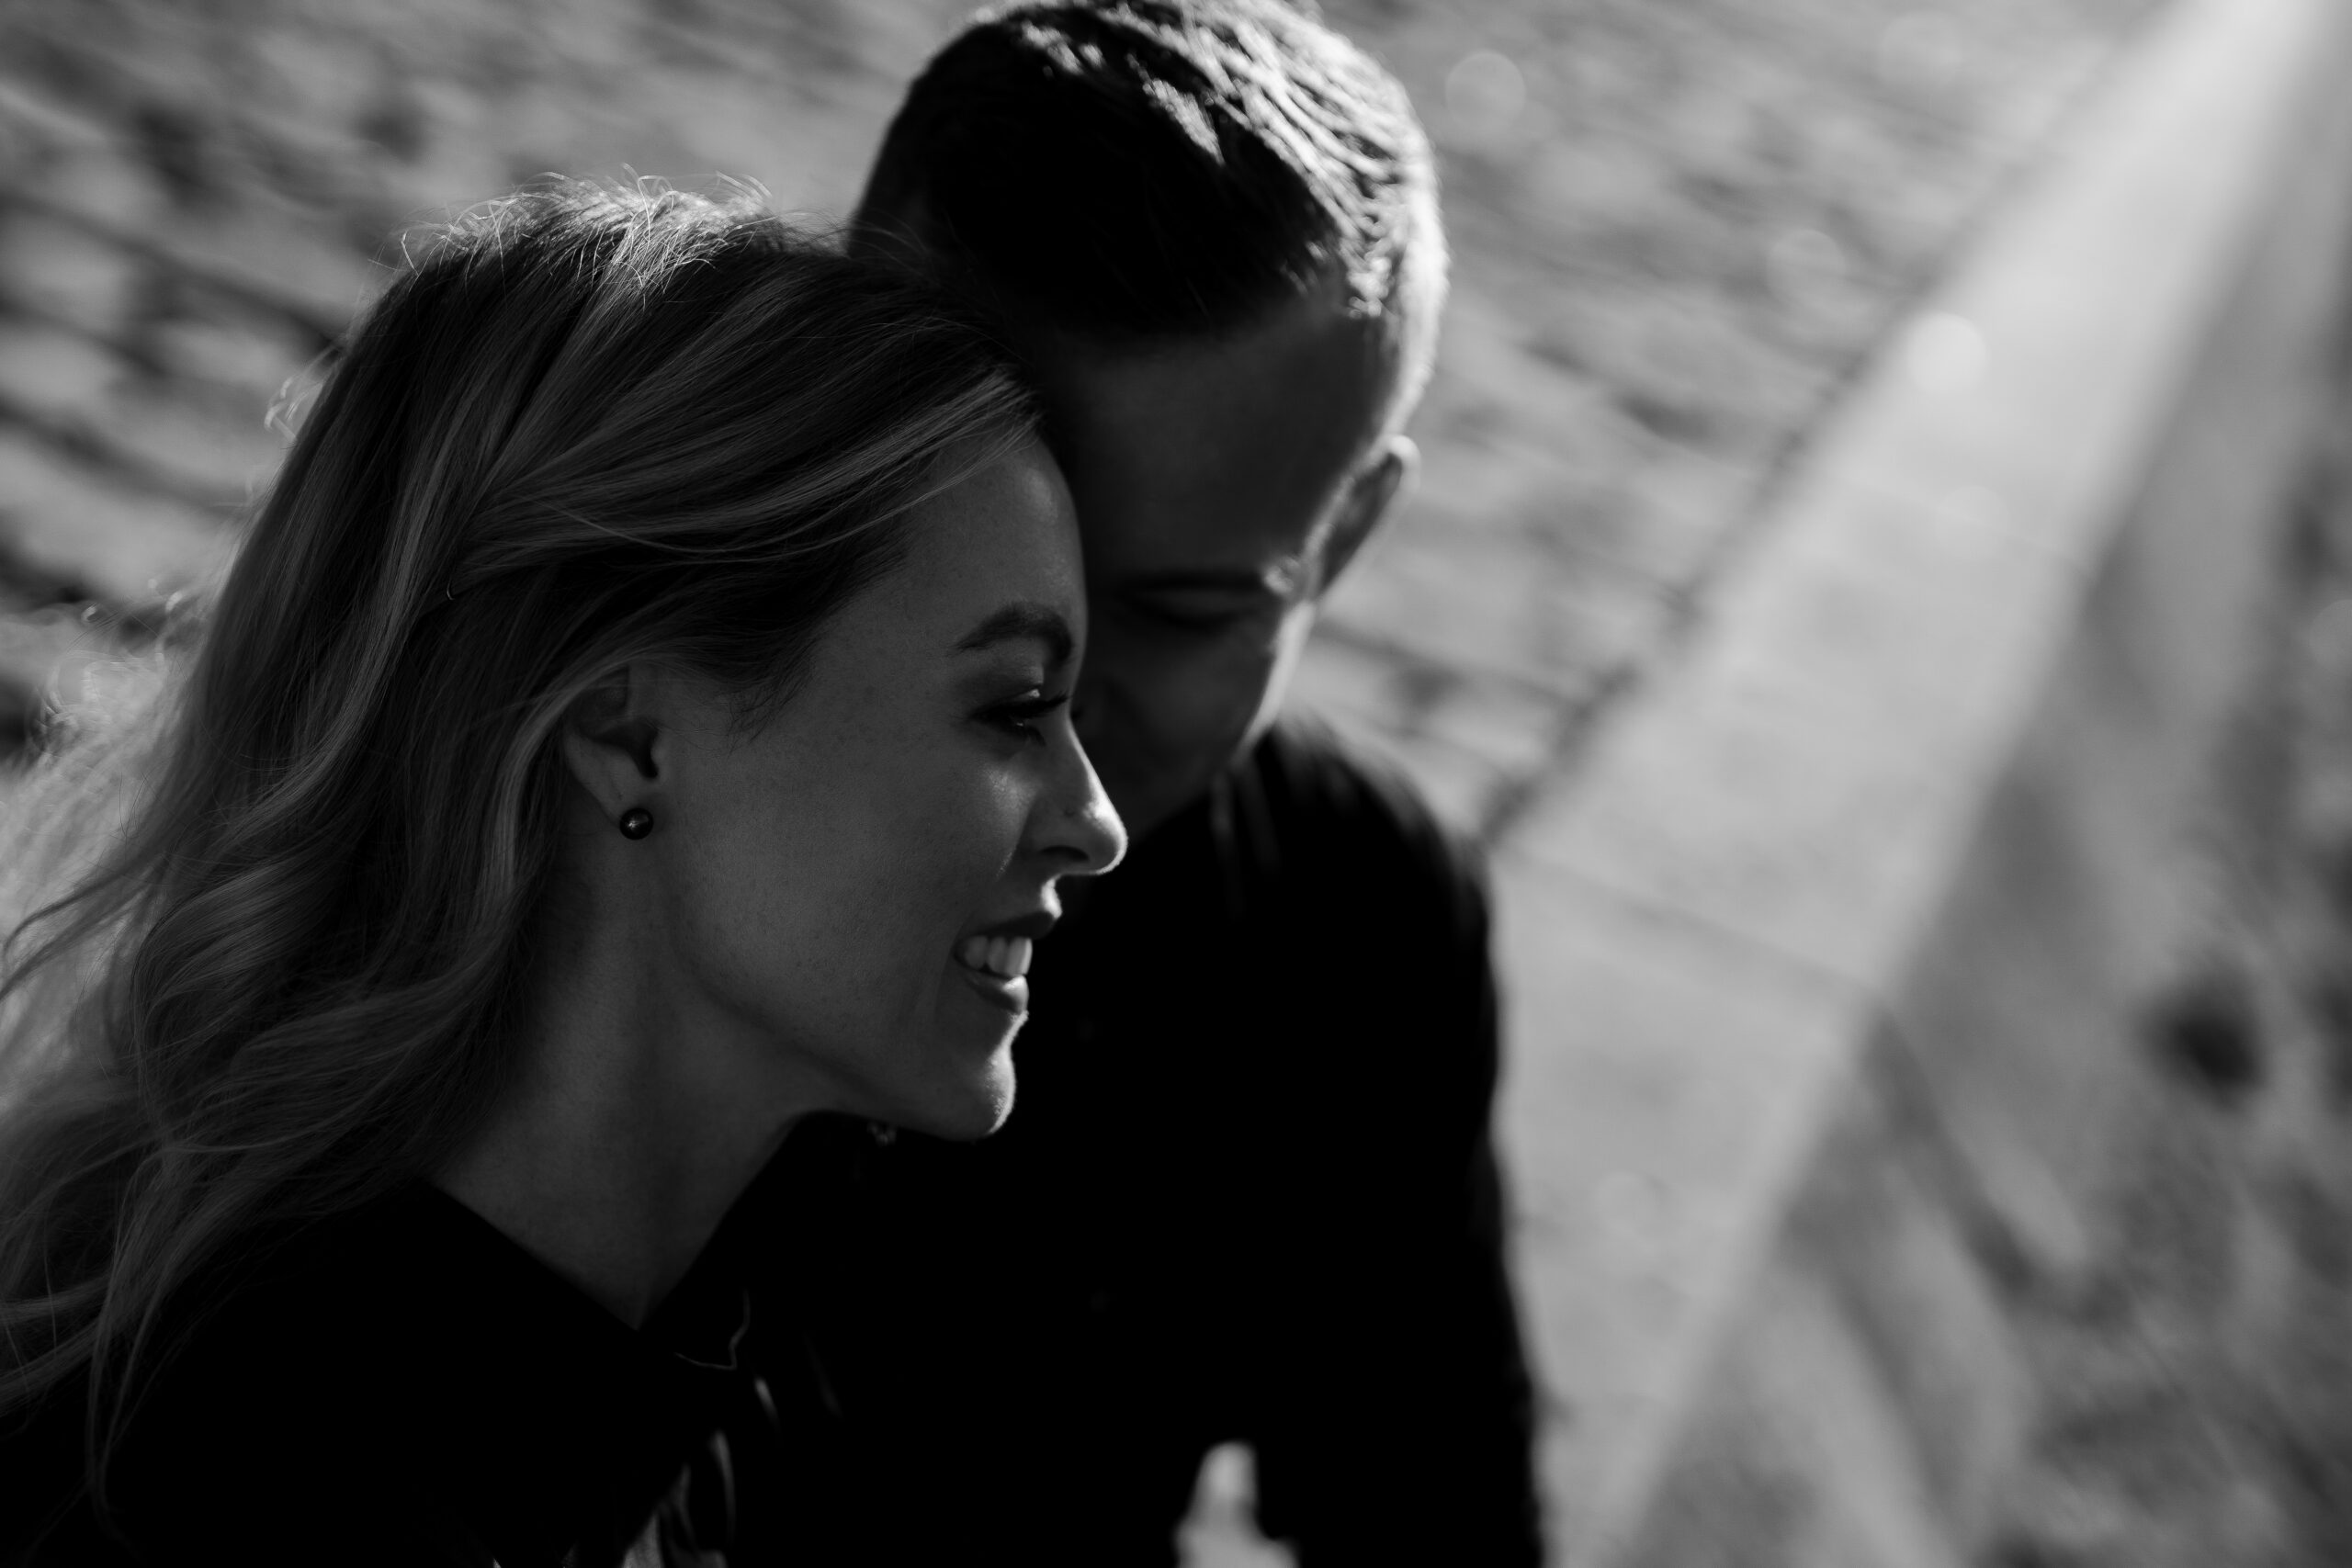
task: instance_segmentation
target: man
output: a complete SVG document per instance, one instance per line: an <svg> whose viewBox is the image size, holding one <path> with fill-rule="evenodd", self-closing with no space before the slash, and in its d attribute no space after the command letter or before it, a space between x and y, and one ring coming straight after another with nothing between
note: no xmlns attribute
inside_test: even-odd
<svg viewBox="0 0 2352 1568"><path fill-rule="evenodd" d="M931 269L983 302L1035 370L1083 530L1093 637L1077 701L1080 731L1136 842L1127 868L1086 892L1038 955L1037 1004L1018 1046L1019 1099L1004 1131L976 1145L903 1138L869 1157L785 1261L798 1370L836 1426L789 1462L776 1554L879 1562L1169 1564L1206 1451L1237 1441L1255 1453L1259 1524L1310 1563L1524 1563L1538 1560L1529 1390L1502 1255L1500 1200L1488 1133L1497 1046L1485 897L1475 869L1407 790L1274 715L1323 593L1410 483L1418 457L1401 430L1431 363L1446 266L1429 149L1400 87L1344 39L1271 0L1023 5L979 17L926 67L890 128L856 220L855 246Z"/></svg>

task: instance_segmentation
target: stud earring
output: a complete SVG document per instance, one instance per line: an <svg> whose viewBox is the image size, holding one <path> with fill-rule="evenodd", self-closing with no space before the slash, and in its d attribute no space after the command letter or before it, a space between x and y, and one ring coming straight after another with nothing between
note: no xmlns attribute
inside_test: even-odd
<svg viewBox="0 0 2352 1568"><path fill-rule="evenodd" d="M653 818L650 811L640 806L629 808L621 815L617 824L619 831L625 838L634 840L642 840L650 834L653 826Z"/></svg>

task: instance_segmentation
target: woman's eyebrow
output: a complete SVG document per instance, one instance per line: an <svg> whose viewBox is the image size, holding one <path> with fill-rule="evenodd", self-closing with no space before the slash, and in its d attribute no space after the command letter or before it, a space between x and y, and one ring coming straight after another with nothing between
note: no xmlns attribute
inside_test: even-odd
<svg viewBox="0 0 2352 1568"><path fill-rule="evenodd" d="M955 645L956 652L980 651L1004 641L1026 638L1043 642L1048 652L1051 664L1067 663L1074 649L1076 640L1063 614L1051 606L1032 603L1016 603L996 610Z"/></svg>

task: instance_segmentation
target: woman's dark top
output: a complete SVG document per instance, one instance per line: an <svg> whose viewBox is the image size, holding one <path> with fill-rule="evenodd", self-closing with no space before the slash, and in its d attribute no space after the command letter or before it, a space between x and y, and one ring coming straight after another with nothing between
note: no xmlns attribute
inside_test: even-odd
<svg viewBox="0 0 2352 1568"><path fill-rule="evenodd" d="M117 1453L103 1516L81 1487L85 1393L74 1387L0 1434L0 1563L84 1564L209 1562L585 1568L618 1562L650 1527L670 1545L672 1561L691 1561L697 1520L712 1538L726 1532L727 1447L711 1434L772 1399L732 1359L747 1304L701 1266L641 1331L631 1330L455 1200L418 1183L247 1266L156 1373Z"/></svg>

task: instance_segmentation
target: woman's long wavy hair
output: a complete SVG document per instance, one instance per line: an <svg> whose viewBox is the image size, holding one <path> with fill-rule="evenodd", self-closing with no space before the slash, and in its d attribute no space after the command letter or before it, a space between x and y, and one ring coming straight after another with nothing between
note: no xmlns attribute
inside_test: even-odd
<svg viewBox="0 0 2352 1568"><path fill-rule="evenodd" d="M750 199L566 185L498 202L455 223L389 288L341 355L185 660L141 717L58 738L9 807L8 874L50 897L10 939L0 1001L0 1415L83 1384L97 1474L141 1371L170 1345L180 1292L270 1243L435 1168L475 1126L507 1078L533 913L551 874L564 782L554 744L568 710L620 666L643 661L707 678L741 696L745 723L788 696L793 669L837 607L899 558L905 512L1017 447L1035 429L1029 396L989 338L919 283L884 274L789 230Z"/></svg>

